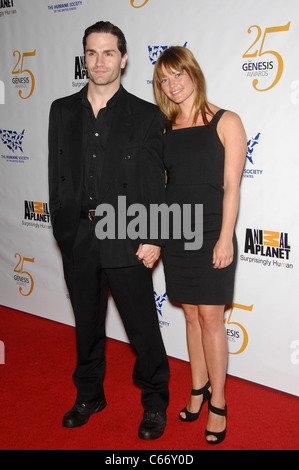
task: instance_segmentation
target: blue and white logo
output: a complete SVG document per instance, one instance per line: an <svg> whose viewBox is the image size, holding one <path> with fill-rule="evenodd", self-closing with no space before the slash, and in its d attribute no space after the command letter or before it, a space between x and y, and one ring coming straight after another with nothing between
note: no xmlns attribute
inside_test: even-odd
<svg viewBox="0 0 299 470"><path fill-rule="evenodd" d="M263 171L264 170L255 168L256 145L257 146L260 142L260 138L261 134L260 132L255 136L248 140L247 145L246 163L245 167L243 171L243 177L246 178L251 178L251 179L259 175L263 175Z"/></svg>
<svg viewBox="0 0 299 470"><path fill-rule="evenodd" d="M253 160L253 156L254 148L259 142L259 140L261 133L258 133L255 137L250 139L247 143L247 154L246 156L248 160L249 160L251 164L254 164Z"/></svg>
<svg viewBox="0 0 299 470"><path fill-rule="evenodd" d="M1 140L7 147L7 148L13 152L19 150L23 153L22 144L23 139L25 131L24 129L19 135L16 131L8 130L4 130L0 129L0 136Z"/></svg>
<svg viewBox="0 0 299 470"><path fill-rule="evenodd" d="M170 46L160 46L162 45L157 46L153 46L149 45L148 48L149 56L150 62L151 60L152 65L155 65L161 53L169 47ZM187 42L186 42L183 47L185 47L187 46Z"/></svg>
<svg viewBox="0 0 299 470"><path fill-rule="evenodd" d="M156 63L159 56L162 52L168 48L168 46L150 46L149 44L148 48L149 54L149 58L153 66Z"/></svg>
<svg viewBox="0 0 299 470"><path fill-rule="evenodd" d="M19 133L14 130L8 130L0 129L0 145L2 141L2 143L6 146L9 151L9 153L6 149L6 153L1 154L1 160L5 160L6 162L15 163L23 163L29 160L30 156L24 155L23 148L23 142L25 131L25 129Z"/></svg>
<svg viewBox="0 0 299 470"><path fill-rule="evenodd" d="M154 291L156 306L157 311L158 313L158 317L160 328L162 329L165 327L169 327L170 325L170 323L163 318L162 311L162 307L163 303L167 300L167 296L166 291L164 294L160 295L155 291Z"/></svg>
<svg viewBox="0 0 299 470"><path fill-rule="evenodd" d="M162 306L165 301L166 301L167 297L166 291L163 295L159 295L154 291L156 305L157 311L160 316L162 316Z"/></svg>

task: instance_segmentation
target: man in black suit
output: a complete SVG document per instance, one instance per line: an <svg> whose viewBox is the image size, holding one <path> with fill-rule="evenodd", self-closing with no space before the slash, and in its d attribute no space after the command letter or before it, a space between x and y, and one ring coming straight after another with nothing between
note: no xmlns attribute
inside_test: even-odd
<svg viewBox="0 0 299 470"><path fill-rule="evenodd" d="M123 214L117 214L119 196L125 197L127 206L138 202L149 209L150 205L164 203L164 170L162 162L162 138L164 119L157 107L130 94L121 86L121 74L127 62L126 40L120 29L108 22L101 21L86 29L83 42L89 82L80 92L54 101L51 107L49 127L49 174L50 208L53 232L62 253L65 279L69 291L76 322L77 365L73 375L74 382L77 388L77 397L74 407L63 417L63 425L68 428L86 424L91 414L101 411L106 405L103 383L105 370L105 322L108 292L110 290L120 314L131 344L137 355L132 378L141 389L141 400L144 411L138 434L141 439L155 439L163 434L166 423L166 409L168 405L168 385L169 373L168 362L159 327L153 291L151 268L160 255L161 241L148 239L130 239L127 234L114 238L112 233L106 238L96 235L97 217L95 210L99 205L108 204L116 210L116 219ZM122 383L115 392L122 399Z"/></svg>

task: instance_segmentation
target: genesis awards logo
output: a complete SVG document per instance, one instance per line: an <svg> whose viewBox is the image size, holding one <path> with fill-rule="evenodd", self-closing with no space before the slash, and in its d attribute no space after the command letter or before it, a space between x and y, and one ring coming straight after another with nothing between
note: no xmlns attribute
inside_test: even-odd
<svg viewBox="0 0 299 470"><path fill-rule="evenodd" d="M244 316L244 312L252 312L253 308L253 304L249 306L237 303L233 303L228 310L225 311L225 315L224 322L226 330L227 335L228 345L229 354L234 355L239 355L243 353L246 349L248 345L249 340L249 336L247 330L244 325L244 320L246 324L246 316Z"/></svg>
<svg viewBox="0 0 299 470"><path fill-rule="evenodd" d="M291 23L290 20L287 24L280 26L274 26L263 28L258 25L251 25L248 30L248 32L251 36L250 45L241 58L248 60L242 63L242 69L248 78L252 81L252 85L255 90L261 92L269 90L276 86L283 74L284 66L283 56L276 50L272 50L271 42L277 43L276 37L279 33L279 39L282 43L283 39L282 32L288 32L290 28Z"/></svg>
<svg viewBox="0 0 299 470"><path fill-rule="evenodd" d="M13 75L12 82L17 90L18 90L18 94L21 99L26 100L31 97L34 91L35 87L35 78L34 74L31 69L32 63L34 66L36 53L36 48L32 51L23 52L18 50L14 50L13 55L15 59L15 65L11 73Z"/></svg>
<svg viewBox="0 0 299 470"><path fill-rule="evenodd" d="M30 258L24 256L19 253L15 253L14 257L18 261L14 268L14 273L13 278L16 283L16 285L20 294L25 297L29 296L32 292L34 287L34 281L33 277L30 273L32 265L35 261L34 257Z"/></svg>

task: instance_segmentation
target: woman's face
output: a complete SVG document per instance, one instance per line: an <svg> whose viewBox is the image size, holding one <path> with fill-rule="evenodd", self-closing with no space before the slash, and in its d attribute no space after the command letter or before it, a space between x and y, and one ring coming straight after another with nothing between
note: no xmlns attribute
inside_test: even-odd
<svg viewBox="0 0 299 470"><path fill-rule="evenodd" d="M168 70L162 65L162 73L161 86L162 90L169 99L175 103L179 105L187 102L193 100L194 86L189 74L185 71L180 72L176 70L172 69Z"/></svg>

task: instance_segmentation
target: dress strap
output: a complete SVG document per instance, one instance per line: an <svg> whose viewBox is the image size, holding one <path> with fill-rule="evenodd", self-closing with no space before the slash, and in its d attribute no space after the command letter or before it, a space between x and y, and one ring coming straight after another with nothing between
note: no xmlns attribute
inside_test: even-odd
<svg viewBox="0 0 299 470"><path fill-rule="evenodd" d="M215 113L217 114L215 114L210 122L210 125L216 125L217 127L218 122L226 110L224 109L220 109L220 110Z"/></svg>

